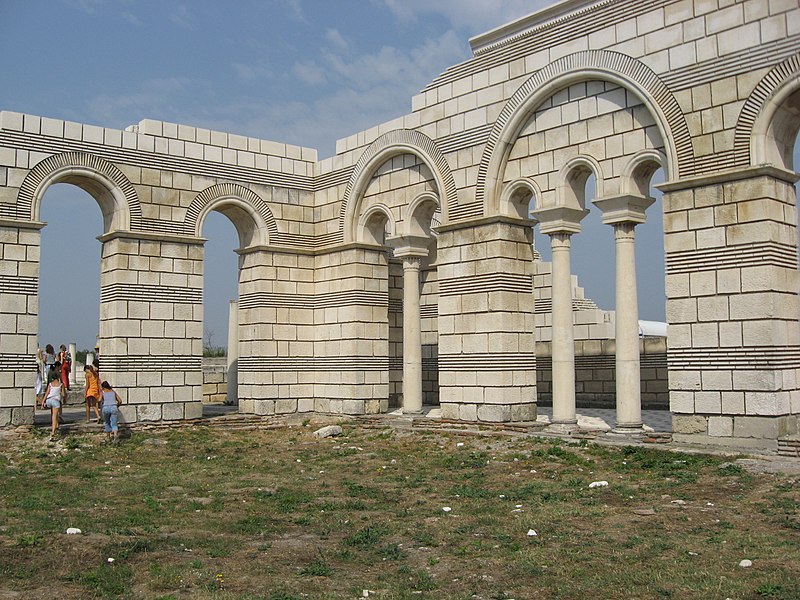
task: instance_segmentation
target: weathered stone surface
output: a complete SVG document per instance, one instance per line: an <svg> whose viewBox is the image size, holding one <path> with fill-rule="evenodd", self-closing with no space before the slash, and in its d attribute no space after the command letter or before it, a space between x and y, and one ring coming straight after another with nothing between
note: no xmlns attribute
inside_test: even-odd
<svg viewBox="0 0 800 600"><path fill-rule="evenodd" d="M314 436L319 438L334 437L342 434L342 430L341 426L337 425L330 425L321 428L313 432Z"/></svg>

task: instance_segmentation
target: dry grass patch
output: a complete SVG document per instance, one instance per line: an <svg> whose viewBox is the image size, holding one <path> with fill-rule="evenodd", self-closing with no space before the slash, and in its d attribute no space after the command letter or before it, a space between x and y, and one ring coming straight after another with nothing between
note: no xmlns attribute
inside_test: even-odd
<svg viewBox="0 0 800 600"><path fill-rule="evenodd" d="M0 597L49 598L91 598L348 599L361 597L364 589L378 599L679 598L800 599L800 483L788 476L752 475L720 458L635 447L616 449L585 444L546 443L533 438L475 437L389 430L360 430L351 425L340 438L318 440L311 435L312 427L246 432L186 428L160 434L140 433L116 448L91 437L74 437L53 447L41 440L0 446ZM608 487L588 488L597 479L609 481ZM80 527L82 535L65 535L67 527ZM751 568L738 567L742 558L754 561Z"/></svg>

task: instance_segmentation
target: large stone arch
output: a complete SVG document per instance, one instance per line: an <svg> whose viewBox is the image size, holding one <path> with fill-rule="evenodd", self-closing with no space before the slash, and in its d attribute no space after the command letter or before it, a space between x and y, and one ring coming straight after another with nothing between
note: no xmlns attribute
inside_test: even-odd
<svg viewBox="0 0 800 600"><path fill-rule="evenodd" d="M38 221L40 216L41 202L45 192L49 186L58 183L70 183L83 189L93 196L100 206L104 221L104 232L129 230L141 223L142 215L141 207L134 187L125 175L112 164L94 155L78 152L69 152L48 157L35 165L25 178L20 188L17 199L17 209L20 217Z"/></svg>
<svg viewBox="0 0 800 600"><path fill-rule="evenodd" d="M476 200L482 207L485 215L497 210L502 175L509 152L531 112L547 98L571 84L592 79L610 81L633 92L647 107L654 116L666 148L668 177L672 178L688 174L692 167L694 155L691 136L680 106L668 88L650 68L637 60L617 52L599 50L578 52L558 59L536 72L520 87L503 108L488 137L477 176Z"/></svg>
<svg viewBox="0 0 800 600"><path fill-rule="evenodd" d="M776 115L786 101L800 90L800 55L795 55L772 68L757 85L741 109L734 138L734 152L736 166L760 165L775 162L775 153L778 149L769 147L773 141L771 129ZM797 131L786 133L791 137L796 137ZM796 121L800 123L800 118Z"/></svg>
<svg viewBox="0 0 800 600"><path fill-rule="evenodd" d="M276 221L266 201L253 191L239 184L221 183L209 187L197 194L188 208L184 221L184 231L199 238L205 218L211 211L216 210L226 215L236 227L242 247L266 245L275 238L278 232Z"/></svg>
<svg viewBox="0 0 800 600"><path fill-rule="evenodd" d="M432 139L415 130L400 129L388 132L374 141L364 152L354 168L344 194L340 215L340 226L345 242L354 242L355 226L359 218L358 210L366 188L376 169L382 164L393 157L402 154L413 154L423 161L433 174L440 197L445 198L442 204L443 222L448 223L448 209L457 204L457 188L449 164Z"/></svg>

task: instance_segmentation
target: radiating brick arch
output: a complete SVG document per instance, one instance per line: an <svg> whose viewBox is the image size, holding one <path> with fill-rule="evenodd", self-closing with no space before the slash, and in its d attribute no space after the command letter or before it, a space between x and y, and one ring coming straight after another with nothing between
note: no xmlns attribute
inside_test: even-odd
<svg viewBox="0 0 800 600"><path fill-rule="evenodd" d="M261 232L260 236L253 233L252 237L256 244L267 244L270 240L274 240L278 233L277 224L270 208L264 199L252 190L239 184L229 183L221 183L209 187L198 193L188 208L184 221L184 231L191 235L200 236L204 219L208 212L229 205L235 205L248 213L252 220L252 226ZM240 239L243 232L239 231Z"/></svg>
<svg viewBox="0 0 800 600"><path fill-rule="evenodd" d="M124 230L137 227L141 223L142 213L136 190L128 179L117 167L101 158L90 154L78 152L70 152L50 156L34 166L25 178L20 188L17 199L17 207L19 218L39 219L41 202L45 191L52 184L64 182L75 184L87 190L100 204L103 211L106 231L113 229ZM108 197L97 197L104 195L102 192L108 193ZM98 187L103 191L98 195Z"/></svg>
<svg viewBox="0 0 800 600"><path fill-rule="evenodd" d="M757 165L765 160L764 140L758 136L765 134L778 104L790 94L800 89L800 55L794 55L772 68L757 85L744 104L740 112L734 138L735 166Z"/></svg>
<svg viewBox="0 0 800 600"><path fill-rule="evenodd" d="M552 62L532 75L509 100L498 117L488 138L477 176L476 201L486 212L489 208L487 202L499 196L497 192L508 151L516 140L522 127L535 109L547 98L573 83L596 79L613 82L633 92L651 111L660 129L668 158L667 170L672 178L688 173L692 166L694 155L691 136L681 108L669 89L649 67L626 55L611 51L600 50L577 52Z"/></svg>
<svg viewBox="0 0 800 600"><path fill-rule="evenodd" d="M418 131L405 129L399 129L388 132L377 139L366 149L355 166L347 185L343 198L340 214L340 227L345 241L353 241L355 223L358 218L357 211L365 191L377 168L388 160L398 155L409 154L416 156L423 161L433 174L439 195L444 198L443 207L443 222L447 223L448 209L457 204L457 188L448 162L433 140Z"/></svg>

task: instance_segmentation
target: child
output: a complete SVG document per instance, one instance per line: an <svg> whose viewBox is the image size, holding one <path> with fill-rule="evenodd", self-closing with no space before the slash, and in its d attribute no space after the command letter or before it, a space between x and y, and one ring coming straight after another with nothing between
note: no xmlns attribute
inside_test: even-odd
<svg viewBox="0 0 800 600"><path fill-rule="evenodd" d="M98 422L101 422L101 415L98 409L98 405L101 394L99 380L99 376L91 365L86 365L84 369L85 377L85 389L86 411L86 423L90 422L90 409L93 408Z"/></svg>
<svg viewBox="0 0 800 600"><path fill-rule="evenodd" d="M118 406L123 403L121 397L115 392L107 381L102 381L102 398L101 402L103 423L107 441L111 441L113 432L113 440L116 444L119 440L118 422L119 416Z"/></svg>
<svg viewBox="0 0 800 600"><path fill-rule="evenodd" d="M55 441L58 434L59 417L61 409L63 388L61 383L59 374L53 373L48 384L41 406L41 409L50 408L51 412L51 431L50 442Z"/></svg>

